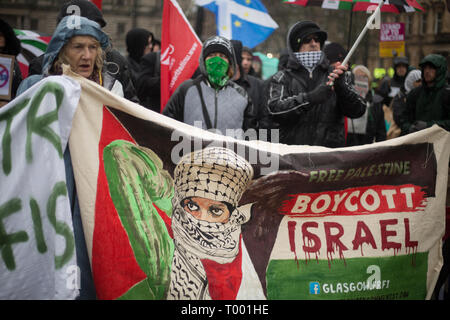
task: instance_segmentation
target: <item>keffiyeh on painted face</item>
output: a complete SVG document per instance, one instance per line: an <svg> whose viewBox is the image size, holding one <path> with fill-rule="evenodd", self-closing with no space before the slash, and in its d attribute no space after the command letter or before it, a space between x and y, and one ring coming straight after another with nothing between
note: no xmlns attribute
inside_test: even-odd
<svg viewBox="0 0 450 320"><path fill-rule="evenodd" d="M294 54L296 58L308 71L312 72L322 59L323 55L323 51L312 51L310 52L294 52Z"/></svg>
<svg viewBox="0 0 450 320"><path fill-rule="evenodd" d="M211 83L213 85L220 88L224 86L229 79L227 72L229 67L229 63L220 57L216 56L208 59L205 62L206 71L208 75L208 79Z"/></svg>

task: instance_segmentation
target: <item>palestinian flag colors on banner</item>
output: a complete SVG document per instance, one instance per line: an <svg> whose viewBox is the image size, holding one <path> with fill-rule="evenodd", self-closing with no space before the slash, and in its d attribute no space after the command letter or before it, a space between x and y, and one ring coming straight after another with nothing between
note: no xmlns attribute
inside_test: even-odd
<svg viewBox="0 0 450 320"><path fill-rule="evenodd" d="M290 146L258 141L239 140L192 127L151 111L111 93L95 83L66 70L63 76L47 77L0 110L0 162L0 238L4 241L0 258L0 298L72 298L77 293L72 281L75 233L71 225L64 165L72 164L85 237L98 299L430 299L443 262L441 254L445 223L445 202L448 173L450 134L438 126L387 141L357 147L334 149L305 146ZM63 161L68 138L71 159ZM45 277L36 277L41 269L46 271ZM66 277L55 285L62 273Z"/></svg>
<svg viewBox="0 0 450 320"><path fill-rule="evenodd" d="M378 0L285 0L282 2L287 3L300 5L305 7L308 6L314 6L321 7L327 9L360 11L375 10L376 6L380 3ZM382 12L393 12L395 13L404 12L425 11L416 0L386 0L384 4L381 9Z"/></svg>
<svg viewBox="0 0 450 320"><path fill-rule="evenodd" d="M17 37L21 42L22 49L21 53L17 57L22 73L24 79L28 76L28 68L31 61L36 57L38 57L45 53L49 42L50 42L51 36L44 36L34 31L14 29L14 31Z"/></svg>

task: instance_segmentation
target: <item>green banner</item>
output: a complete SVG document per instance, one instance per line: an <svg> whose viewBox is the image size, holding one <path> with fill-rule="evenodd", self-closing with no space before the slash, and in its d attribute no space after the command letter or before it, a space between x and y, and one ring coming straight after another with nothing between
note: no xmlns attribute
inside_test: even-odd
<svg viewBox="0 0 450 320"><path fill-rule="evenodd" d="M418 253L414 254L377 258L361 258L326 260L299 260L271 260L267 269L268 299L316 299L320 300L365 299L383 300L388 299L424 299L426 295L426 288L428 257L428 253Z"/></svg>

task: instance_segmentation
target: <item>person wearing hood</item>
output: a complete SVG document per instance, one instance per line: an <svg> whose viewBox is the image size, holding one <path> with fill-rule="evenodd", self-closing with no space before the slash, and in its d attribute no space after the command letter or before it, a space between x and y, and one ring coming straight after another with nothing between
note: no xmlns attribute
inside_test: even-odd
<svg viewBox="0 0 450 320"><path fill-rule="evenodd" d="M127 32L126 39L126 43L128 54L127 59L132 78L135 88L137 87L137 82L138 76L141 70L140 64L143 56L151 52L153 48L153 36L152 32L142 28L134 28Z"/></svg>
<svg viewBox="0 0 450 320"><path fill-rule="evenodd" d="M395 57L393 60L393 64L394 74L392 78L387 77L380 83L379 92L384 98L384 103L389 106L391 103L393 98L397 95L401 88L403 88L406 77L409 72L414 69L409 63L409 59L406 57Z"/></svg>
<svg viewBox="0 0 450 320"><path fill-rule="evenodd" d="M401 115L406 106L406 99L411 90L421 85L421 70L416 69L409 72L405 79L404 85L400 89L400 90L397 94L392 101L392 108L394 122L398 124L401 122Z"/></svg>
<svg viewBox="0 0 450 320"><path fill-rule="evenodd" d="M300 21L293 25L287 33L287 45L289 52L289 57L286 69L278 71L271 79L268 90L268 113L280 126L280 143L295 145L315 145L329 147L345 147L345 116L351 118L357 118L362 116L366 109L366 102L341 75L346 71L347 67L338 62L332 67L322 50L328 34L320 29L318 25L311 21Z"/></svg>
<svg viewBox="0 0 450 320"><path fill-rule="evenodd" d="M103 63L103 67L110 77L109 78L119 81L121 83L123 90L123 97L138 104L139 102L134 85L131 79L131 76L127 61L120 53L120 52L112 47L112 44L110 40L109 46L104 50L105 56ZM65 17L69 15L75 14L74 7L75 5L79 10L79 15L94 21L98 23L103 29L107 24L100 9L95 4L88 0L70 0L63 4L57 16L57 25ZM34 58L30 63L28 73L29 76L37 74L40 75L43 71L43 63L44 55ZM116 81L108 81L104 87L110 90Z"/></svg>
<svg viewBox="0 0 450 320"><path fill-rule="evenodd" d="M16 57L21 51L21 45L20 41L16 36L14 32L12 27L4 20L0 19L0 54L10 55L15 57L13 70L11 92L11 100L15 98L17 90L22 80L22 74ZM6 103L8 101L3 101Z"/></svg>
<svg viewBox="0 0 450 320"><path fill-rule="evenodd" d="M262 118L264 110L263 109L264 105L263 96L263 86L264 84L262 80L251 75L246 73L242 65L243 47L242 42L238 40L231 40L236 58L238 67L236 68L236 72L233 78L233 81L246 90L251 100L254 107L257 111L258 115L258 120Z"/></svg>
<svg viewBox="0 0 450 320"><path fill-rule="evenodd" d="M253 58L253 53L251 49L249 47L243 46L242 49L241 57L242 57L241 65L243 69L244 73L252 75L254 74L254 71L252 66Z"/></svg>
<svg viewBox="0 0 450 320"><path fill-rule="evenodd" d="M43 75L31 75L21 83L18 91L23 92L47 76L62 74L62 64L69 65L72 71L107 88L110 86L109 82L114 82L111 91L120 95L122 90L120 82L116 80L103 68L104 52L109 46L109 38L102 30L98 23L81 16L78 25L75 29L69 20L71 16L66 16L59 23L50 41L43 59ZM95 299L96 295L82 225L81 217L69 147L63 152L66 171L66 184L71 207L77 256L77 264L80 269L80 276L81 286L79 299Z"/></svg>
<svg viewBox="0 0 450 320"><path fill-rule="evenodd" d="M226 134L227 129L233 129L238 138L243 138L237 132L252 128L257 129L257 111L246 91L240 86L231 80L236 73L237 65L233 47L229 40L220 36L214 36L209 38L204 42L199 61L200 74L197 78L184 81L176 90L169 100L163 111L164 115L193 126L201 123L202 129L213 129L222 134Z"/></svg>
<svg viewBox="0 0 450 320"><path fill-rule="evenodd" d="M406 99L406 105L401 115L401 124L402 134L406 134L418 131L432 126L436 124L450 132L450 86L446 83L447 63L446 59L442 55L434 54L429 54L419 64L422 75L422 84L418 87L411 90Z"/></svg>
<svg viewBox="0 0 450 320"><path fill-rule="evenodd" d="M139 100L143 106L149 109L159 113L161 106L160 83L160 51L156 52L151 52L143 56L141 60L140 66L141 70L138 75L136 88Z"/></svg>
<svg viewBox="0 0 450 320"><path fill-rule="evenodd" d="M109 38L101 29L98 23L81 16L79 18L79 28L73 28L70 16L66 16L61 20L52 36L44 55L42 74L30 76L23 81L19 87L18 92L23 92L45 77L52 75L61 75L63 71L61 65L65 64L69 65L72 71L107 88L110 82L115 82L112 86L112 92L123 96L122 85L110 76L103 67L104 57L104 51L109 45Z"/></svg>

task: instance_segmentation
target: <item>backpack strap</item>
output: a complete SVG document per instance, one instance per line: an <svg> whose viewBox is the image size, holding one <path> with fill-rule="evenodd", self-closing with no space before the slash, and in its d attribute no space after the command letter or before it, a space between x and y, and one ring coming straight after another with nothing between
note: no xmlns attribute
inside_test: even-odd
<svg viewBox="0 0 450 320"><path fill-rule="evenodd" d="M207 127L207 129L209 129L213 128L209 114L207 110L206 105L204 100L200 83L201 82L201 78L200 77L195 80L194 81L195 86L196 86L199 93L200 99L201 100L203 116ZM217 116L216 116L214 129L217 125Z"/></svg>

